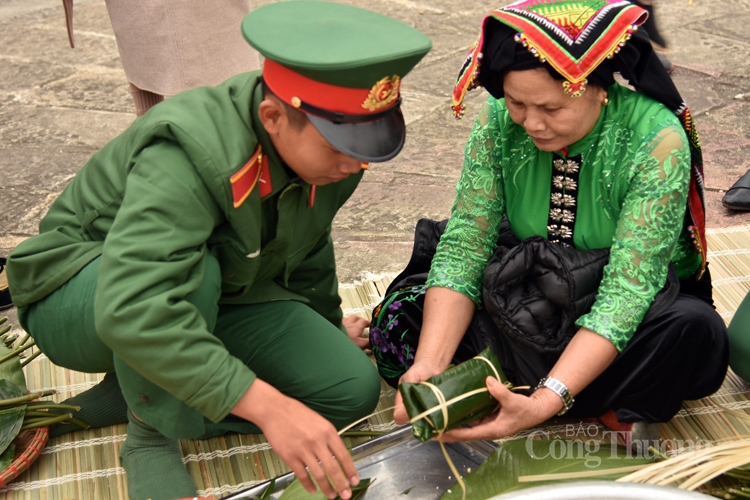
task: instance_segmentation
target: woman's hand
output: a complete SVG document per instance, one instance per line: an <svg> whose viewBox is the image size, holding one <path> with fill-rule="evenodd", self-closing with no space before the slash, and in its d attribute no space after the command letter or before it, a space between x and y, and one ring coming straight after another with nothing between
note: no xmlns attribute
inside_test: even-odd
<svg viewBox="0 0 750 500"><path fill-rule="evenodd" d="M359 476L349 453L333 425L323 417L300 402L283 394L264 381L256 379L235 408L231 412L254 423L259 426L273 449L290 468L308 492L313 493L318 490L310 478L311 474L326 497L331 499L335 498L337 493L345 500L351 497L350 484L356 486L359 482Z"/></svg>
<svg viewBox="0 0 750 500"><path fill-rule="evenodd" d="M416 362L409 370L405 372L400 379L398 383L416 383L424 381L437 374L443 371L439 367L428 362ZM397 391L395 399L395 405L393 417L396 423L400 425L407 423L409 419L400 391Z"/></svg>
<svg viewBox="0 0 750 500"><path fill-rule="evenodd" d="M468 429L455 429L444 434L441 440L447 441L486 439L498 439L534 426L550 418L563 409L562 399L555 393L546 387L535 391L530 397L514 394L501 383L488 376L486 384L489 392L498 402L500 407L499 411L475 423L473 427ZM602 373L614 360L618 352L610 341L594 332L585 328L580 328L574 336L549 374L563 383L574 397Z"/></svg>
<svg viewBox="0 0 750 500"><path fill-rule="evenodd" d="M347 331L349 338L362 350L370 348L370 342L368 338L362 336L364 329L369 327L370 323L369 321L358 316L347 316L343 318L342 322Z"/></svg>
<svg viewBox="0 0 750 500"><path fill-rule="evenodd" d="M439 441L445 442L483 440L481 439L493 440L508 436L541 423L558 413L563 407L561 398L548 389L537 391L530 397L513 393L502 383L491 377L487 377L486 381L487 387L492 397L498 401L499 405L498 411L471 424L471 428L459 428L446 432Z"/></svg>

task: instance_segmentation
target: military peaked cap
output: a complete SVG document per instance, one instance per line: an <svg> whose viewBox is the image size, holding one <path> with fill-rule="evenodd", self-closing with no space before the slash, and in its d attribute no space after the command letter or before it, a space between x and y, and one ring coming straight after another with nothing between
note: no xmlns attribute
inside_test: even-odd
<svg viewBox="0 0 750 500"><path fill-rule="evenodd" d="M258 8L246 16L242 24L242 30L246 40L266 58L263 70L264 83L282 101L306 113L317 130L338 150L354 158L369 162L387 161L397 155L403 146L405 135L405 123L400 107L401 102L400 89L401 80L431 48L431 42L424 34L405 24L377 13L351 6L314 0L297 0L274 3Z"/></svg>

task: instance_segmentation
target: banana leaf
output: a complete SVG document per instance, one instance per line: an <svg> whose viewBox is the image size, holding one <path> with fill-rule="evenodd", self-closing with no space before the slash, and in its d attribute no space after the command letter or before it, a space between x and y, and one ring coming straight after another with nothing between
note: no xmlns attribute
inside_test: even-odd
<svg viewBox="0 0 750 500"><path fill-rule="evenodd" d="M501 382L509 383L495 354L488 348L475 357L430 378L426 381L437 388L448 402L476 390L476 393L447 405L447 424L438 397L431 387L423 383L401 383L399 387L406 409L412 423L412 435L423 442L437 436L442 428L447 431L478 419L491 413L497 408L497 402L486 390L486 376L499 377ZM434 408L432 412L418 419L413 419Z"/></svg>
<svg viewBox="0 0 750 500"><path fill-rule="evenodd" d="M16 446L11 443L1 455L0 453L0 470L3 470L9 466L13 462L15 454L15 450Z"/></svg>
<svg viewBox="0 0 750 500"><path fill-rule="evenodd" d="M466 488L466 500L481 500L525 488L571 480L581 480L581 478L557 478L552 480L540 481L519 482L519 477L553 474L580 473L612 469L612 473L589 478L599 480L614 480L633 471L616 470L634 466L644 466L654 461L653 457L635 457L622 446L594 441L584 441L553 439L522 439L509 442L499 446L487 460L477 469L463 478ZM455 483L440 500L462 499L462 489Z"/></svg>
<svg viewBox="0 0 750 500"><path fill-rule="evenodd" d="M318 489L317 493L311 494L306 491L298 479L295 479L284 491L279 500L327 500L327 497ZM357 500L362 498L365 492L371 483L371 479L367 478L368 479L361 479L359 485L351 487L352 493L351 500ZM340 500L340 496L336 496L335 500Z"/></svg>
<svg viewBox="0 0 750 500"><path fill-rule="evenodd" d="M0 411L0 455L8 448L12 441L18 434L23 424L26 405L19 406L10 408Z"/></svg>
<svg viewBox="0 0 750 500"><path fill-rule="evenodd" d="M24 386L24 389L22 389L16 384L10 380L6 379L0 379L0 400L14 399L20 397L25 396L27 393Z"/></svg>
<svg viewBox="0 0 750 500"><path fill-rule="evenodd" d="M15 355L0 363L0 379L2 379L10 381L22 391L21 395L26 394L27 390L25 378L21 366L19 356ZM0 342L0 359L14 351L6 347L4 343ZM0 395L0 399L7 399L7 397Z"/></svg>

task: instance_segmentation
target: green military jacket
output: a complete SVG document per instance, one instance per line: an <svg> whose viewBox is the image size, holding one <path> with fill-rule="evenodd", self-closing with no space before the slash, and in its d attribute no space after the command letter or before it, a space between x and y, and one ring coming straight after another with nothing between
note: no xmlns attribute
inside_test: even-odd
<svg viewBox="0 0 750 500"><path fill-rule="evenodd" d="M330 230L332 219L357 186L361 173L337 183L317 187L314 206L310 206L310 187L284 166L256 115L262 96L259 71L236 76L216 87L202 87L176 95L151 110L93 156L54 203L40 224L40 234L21 243L8 259L8 274L14 303L19 307L34 303L56 290L92 260L102 255L95 305L96 331L113 351L120 381L128 404L148 421L159 427L164 405L185 405L199 412L179 423L170 423L176 435L200 434L202 415L216 422L226 417L255 379L253 372L225 349L196 308L184 299L201 285L208 252L218 259L222 274L222 303L255 303L276 300L304 301L337 326L343 329ZM238 207L230 179L248 163L260 145L268 160L272 190L262 198L257 185Z"/></svg>

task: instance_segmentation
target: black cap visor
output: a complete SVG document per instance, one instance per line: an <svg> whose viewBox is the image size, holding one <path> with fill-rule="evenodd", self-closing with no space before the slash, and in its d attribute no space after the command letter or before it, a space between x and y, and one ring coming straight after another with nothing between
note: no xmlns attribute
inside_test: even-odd
<svg viewBox="0 0 750 500"><path fill-rule="evenodd" d="M364 162L383 162L391 159L398 155L404 144L406 132L404 118L399 106L393 111L382 117L372 121L353 123L337 123L308 113L308 117L313 125L328 142L335 148L348 156Z"/></svg>

